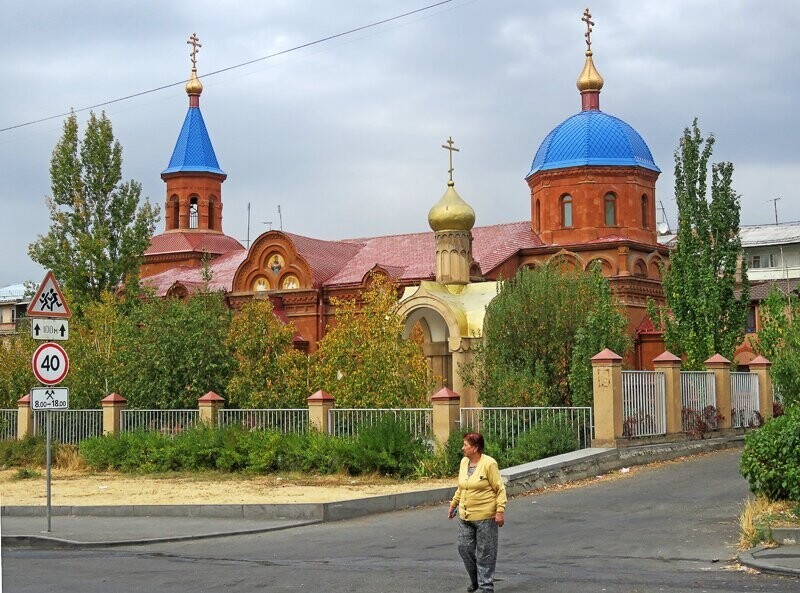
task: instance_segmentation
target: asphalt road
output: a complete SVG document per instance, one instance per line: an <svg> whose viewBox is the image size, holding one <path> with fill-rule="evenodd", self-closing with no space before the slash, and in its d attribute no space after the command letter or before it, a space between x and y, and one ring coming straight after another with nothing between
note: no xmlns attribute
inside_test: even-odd
<svg viewBox="0 0 800 593"><path fill-rule="evenodd" d="M683 593L688 591L721 592L798 592L800 579L741 571L734 562L738 509L748 494L747 485L738 473L739 450L729 450L641 471L618 480L598 480L581 488L517 497L510 502L501 538L496 587L498 593L545 591L552 593L570 592ZM445 505L256 535L124 548L66 551L4 549L2 558L4 592L166 592L367 592L372 593L463 592L467 583L455 546L456 524L445 519Z"/></svg>

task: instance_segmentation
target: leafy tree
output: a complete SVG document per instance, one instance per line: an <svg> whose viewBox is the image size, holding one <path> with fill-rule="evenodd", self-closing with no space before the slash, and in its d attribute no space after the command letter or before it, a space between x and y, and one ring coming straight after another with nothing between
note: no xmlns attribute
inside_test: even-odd
<svg viewBox="0 0 800 593"><path fill-rule="evenodd" d="M118 381L120 392L128 401L131 408L196 408L196 399L209 391L215 391L224 397L232 369L232 359L227 347L227 338L230 325L230 314L221 294L201 292L183 301L178 299L155 299L144 302L127 317L121 329L118 354L120 361Z"/></svg>
<svg viewBox="0 0 800 593"><path fill-rule="evenodd" d="M228 344L235 361L235 370L227 386L228 406L235 407L291 408L305 406L305 400L310 394L307 378L307 356L293 348L294 327L283 323L275 317L270 300L253 300L242 307L241 311L233 318L228 336Z"/></svg>
<svg viewBox="0 0 800 593"><path fill-rule="evenodd" d="M152 207L147 199L140 205L141 184L133 180L122 183L122 146L114 139L111 122L103 112L99 118L94 113L90 114L83 140L79 142L77 118L73 112L65 121L63 134L53 152L50 169L52 196L46 199L52 221L49 231L29 246L29 255L34 261L51 270L75 300L74 307L78 314L86 303L99 300L103 291L112 291L124 282L128 287L136 287L141 256L148 246L158 216L158 207Z"/></svg>
<svg viewBox="0 0 800 593"><path fill-rule="evenodd" d="M685 369L703 369L703 362L716 353L732 360L736 347L744 337L749 301L749 284L739 236L740 214L740 198L732 187L733 165L729 162L711 164L711 194L709 203L707 195L710 160L715 139L711 134L704 141L695 118L691 128L686 128L675 153L675 194L678 206L678 229L675 248L670 255L670 267L663 271L663 286L667 307L659 312L651 305L652 317L657 324L664 324L666 346L673 352L685 355ZM741 260L741 294L736 296L737 268Z"/></svg>
<svg viewBox="0 0 800 593"><path fill-rule="evenodd" d="M120 358L120 344L128 327L123 306L111 292L104 292L99 301L86 306L83 317L72 321L68 350L70 357L70 369L68 379L70 390L70 407L78 409L96 408L100 406L100 401L107 395L115 391L122 392L126 389L118 382L121 373Z"/></svg>
<svg viewBox="0 0 800 593"><path fill-rule="evenodd" d="M488 305L484 322L484 343L477 351L474 360L460 369L463 379L478 390L480 402L485 406L591 405L591 356L607 347L623 355L629 347L626 318L613 299L607 283L596 266L588 273L563 269L555 262L532 270L521 268L514 278L500 283L498 296Z"/></svg>
<svg viewBox="0 0 800 593"><path fill-rule="evenodd" d="M760 328L755 343L756 349L772 362L771 375L775 387L780 393L785 406L800 406L800 300L796 296L784 294L778 287L774 286L759 308Z"/></svg>
<svg viewBox="0 0 800 593"><path fill-rule="evenodd" d="M372 275L370 287L363 293L363 307L354 300L332 299L333 304L337 307L336 324L319 343L319 348L314 357L313 364L317 385L335 397L338 407L415 407L423 405L431 386L428 375L427 363L419 345L412 340L403 340L403 321L396 313L398 305L395 286L380 275Z"/></svg>
<svg viewBox="0 0 800 593"><path fill-rule="evenodd" d="M38 384L33 375L31 367L31 359L37 344L31 339L27 324L21 323L19 333L0 340L0 408L16 408L18 400L29 392L31 388Z"/></svg>

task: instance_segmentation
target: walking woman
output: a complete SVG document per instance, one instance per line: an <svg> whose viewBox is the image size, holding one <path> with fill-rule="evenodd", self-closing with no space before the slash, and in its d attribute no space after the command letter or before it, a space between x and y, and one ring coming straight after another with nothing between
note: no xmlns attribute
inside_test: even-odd
<svg viewBox="0 0 800 593"><path fill-rule="evenodd" d="M484 454L484 437L479 433L468 433L464 437L462 450L464 454L459 470L458 487L451 502L448 516L451 520L457 513L459 517L458 548L470 579L467 592L494 593L494 575L498 546L498 528L503 526L505 521L505 508L507 500L505 486L500 475L497 462L491 457Z"/></svg>

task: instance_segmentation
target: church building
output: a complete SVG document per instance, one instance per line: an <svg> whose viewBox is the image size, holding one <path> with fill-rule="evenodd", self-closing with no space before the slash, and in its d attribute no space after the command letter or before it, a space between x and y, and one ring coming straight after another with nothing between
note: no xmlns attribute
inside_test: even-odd
<svg viewBox="0 0 800 593"><path fill-rule="evenodd" d="M211 272L210 289L224 292L229 306L235 309L254 298L270 298L277 316L296 327L295 347L313 353L336 314L331 298L355 298L367 287L372 273L383 274L404 290L400 310L409 333L415 324L422 327L429 364L445 385L462 394L462 405L475 405L475 398L457 376L458 363L468 360L475 340L481 340L484 309L496 293L496 280L512 277L521 266L531 267L554 260L566 268L585 270L597 261L627 313L637 347L632 364L640 369L661 351L662 343L648 342L647 298L663 303L660 267L668 263L668 249L657 241L655 184L660 172L643 138L626 122L600 110L600 94L604 82L594 65L591 44L592 19L587 9L585 65L577 80L581 110L554 127L540 144L525 178L530 191L531 219L488 226L475 226L476 214L454 188L452 156L456 149L451 138L443 147L450 151L450 171L444 195L430 210L428 219L432 232L336 240L319 239L271 229L257 237L248 250L223 231L223 184L227 176L220 168L200 110L201 82L197 77L195 48L190 79L186 86L190 105L169 163L161 175L166 184L165 231L153 237L142 267L143 282L161 296L184 297L204 286L204 268Z"/></svg>

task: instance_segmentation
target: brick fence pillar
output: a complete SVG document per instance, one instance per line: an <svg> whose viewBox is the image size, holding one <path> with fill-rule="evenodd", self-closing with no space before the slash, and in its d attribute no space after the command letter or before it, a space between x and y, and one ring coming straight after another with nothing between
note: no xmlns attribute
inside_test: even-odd
<svg viewBox="0 0 800 593"><path fill-rule="evenodd" d="M437 449L445 446L453 430L460 425L460 402L461 396L450 389L445 387L440 390L431 397L432 405L432 426L435 443Z"/></svg>
<svg viewBox="0 0 800 593"><path fill-rule="evenodd" d="M617 440L623 437L622 384L622 376L621 371L622 357L606 348L591 359L593 368L593 377L595 437L592 442L592 446L601 447L616 447Z"/></svg>
<svg viewBox="0 0 800 593"><path fill-rule="evenodd" d="M103 435L114 435L119 434L121 427L121 411L127 407L127 399L116 393L112 393L105 397L101 402L103 413Z"/></svg>
<svg viewBox="0 0 800 593"><path fill-rule="evenodd" d="M773 416L773 392L772 383L769 371L772 363L761 355L749 362L750 369L758 376L759 396L759 413L764 421Z"/></svg>
<svg viewBox="0 0 800 593"><path fill-rule="evenodd" d="M18 400L17 433L17 438L22 439L33 434L33 411L30 404L30 392Z"/></svg>
<svg viewBox="0 0 800 593"><path fill-rule="evenodd" d="M665 376L665 399L666 421L666 434L683 433L682 412L681 385L680 376L681 366L682 360L667 350L653 360L654 370L663 372Z"/></svg>
<svg viewBox="0 0 800 593"><path fill-rule="evenodd" d="M328 411L335 406L335 400L333 396L323 390L319 390L306 399L309 410L309 423L310 427L324 434L328 434L329 430L328 419Z"/></svg>
<svg viewBox="0 0 800 593"><path fill-rule="evenodd" d="M713 372L715 377L715 390L716 406L717 410L722 416L717 425L717 429L723 429L730 428L732 424L731 385L731 362L720 354L716 354L704 362L707 370Z"/></svg>
<svg viewBox="0 0 800 593"><path fill-rule="evenodd" d="M225 399L213 391L210 391L198 399L199 417L201 423L212 427L217 425L218 411L224 407Z"/></svg>

